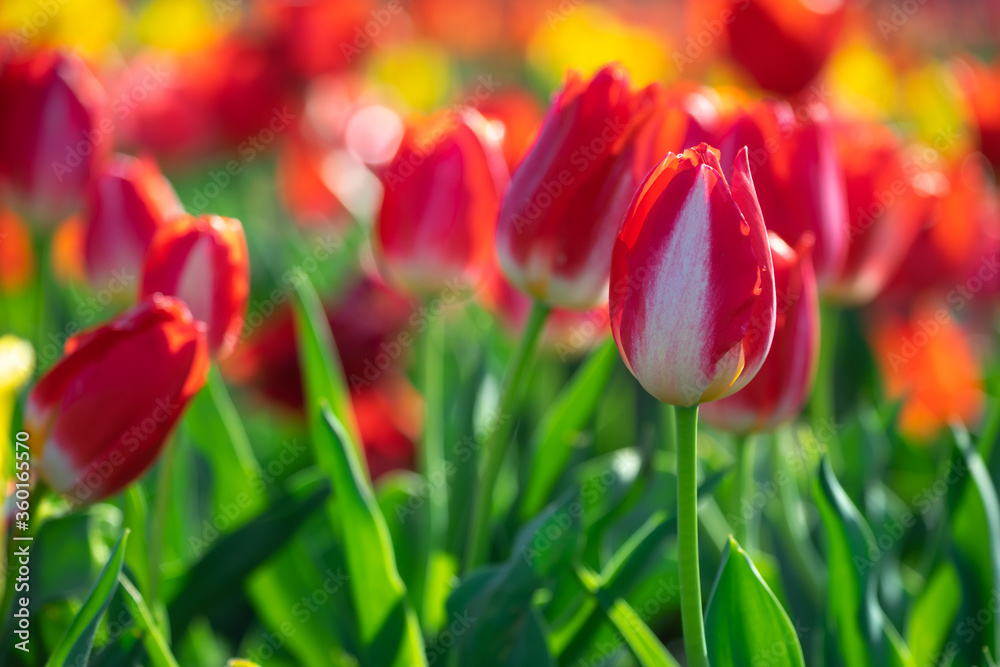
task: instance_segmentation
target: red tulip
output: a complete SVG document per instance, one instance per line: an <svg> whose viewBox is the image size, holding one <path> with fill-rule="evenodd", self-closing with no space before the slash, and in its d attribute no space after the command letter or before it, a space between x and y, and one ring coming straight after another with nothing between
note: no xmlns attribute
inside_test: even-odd
<svg viewBox="0 0 1000 667"><path fill-rule="evenodd" d="M885 298L911 301L919 292L936 289L946 293L955 290L963 301L987 288L986 293L995 295L1000 287L996 258L1000 245L1000 204L984 173L970 160L961 165L952 165L944 191L930 198L930 206L916 238L884 294Z"/></svg>
<svg viewBox="0 0 1000 667"><path fill-rule="evenodd" d="M726 398L706 405L701 413L708 423L725 430L742 434L758 431L770 431L798 415L810 392L815 373L819 349L819 307L818 292L809 254L808 240L796 253L774 233L769 233L777 301L777 316L774 336L770 351L756 376L740 391Z"/></svg>
<svg viewBox="0 0 1000 667"><path fill-rule="evenodd" d="M558 307L586 309L606 300L611 248L615 231L639 182L660 156L644 145L629 144L641 122L650 119L656 105L656 89L637 94L631 92L627 73L618 65L608 65L587 82L572 72L549 110L535 144L519 166L504 197L497 229L497 250L503 270L515 286L536 299Z"/></svg>
<svg viewBox="0 0 1000 667"><path fill-rule="evenodd" d="M866 121L840 121L836 127L838 153L844 171L850 227L848 253L842 271L826 292L843 303L854 305L865 304L878 295L898 268L915 238L932 202L931 196L942 191L944 177L918 154L914 157L907 154L900 140L888 126Z"/></svg>
<svg viewBox="0 0 1000 667"><path fill-rule="evenodd" d="M31 216L53 223L72 212L81 202L85 189L111 148L113 125L107 114L107 98L104 89L88 67L77 55L67 52L38 52L26 58L11 61L0 69L0 149L0 182L11 191L15 203L24 207Z"/></svg>
<svg viewBox="0 0 1000 667"><path fill-rule="evenodd" d="M424 410L422 397L403 375L392 372L371 387L352 394L352 406L358 425L359 433L372 479L377 479L389 471L400 469L414 470L416 447L422 433Z"/></svg>
<svg viewBox="0 0 1000 667"><path fill-rule="evenodd" d="M800 108L797 115L786 102L760 102L739 113L730 121L719 142L723 157L736 154L740 148L747 146L756 191L768 230L775 232L793 246L797 246L806 235L814 238L813 259L819 281L824 284L836 277L844 263L848 242L847 205L843 174L840 168L833 127L826 110L818 106Z"/></svg>
<svg viewBox="0 0 1000 667"><path fill-rule="evenodd" d="M678 155L670 153L645 179L630 206L615 241L611 263L610 311L612 332L624 362L646 390L661 401L683 407L730 396L751 381L764 362L775 330L775 285L766 232L755 193L746 150L737 155L732 188L725 179L716 152L703 143Z"/></svg>
<svg viewBox="0 0 1000 667"><path fill-rule="evenodd" d="M147 296L159 293L180 298L188 305L194 318L207 324L209 348L217 358L222 359L232 352L238 342L249 296L249 269L246 243L242 227L238 220L210 215L196 217L182 216L161 227L152 240L143 265L141 295Z"/></svg>
<svg viewBox="0 0 1000 667"><path fill-rule="evenodd" d="M183 214L184 210L173 189L151 159L140 159L118 154L101 171L89 193L87 206L85 248L87 269L92 284L104 287L111 280L117 279L129 283L136 281L141 270L144 256L157 229L168 220Z"/></svg>
<svg viewBox="0 0 1000 667"><path fill-rule="evenodd" d="M34 456L34 468L50 487L79 503L94 502L115 493L140 476L152 464L191 397L204 385L209 365L204 325L194 321L184 304L174 298L163 297L146 300L112 322L68 339L64 357L39 380L28 397L25 420Z"/></svg>
<svg viewBox="0 0 1000 667"><path fill-rule="evenodd" d="M429 294L451 287L467 288L479 284L493 251L493 236L500 194L506 185L507 173L498 140L483 117L471 110L457 114L449 111L410 125L394 158L380 176L385 190L376 226L376 251L380 267L391 282L418 293Z"/></svg>
<svg viewBox="0 0 1000 667"><path fill-rule="evenodd" d="M979 148L996 168L1000 169L1000 58L991 67L974 60L957 63L955 68L967 102L973 124L978 132Z"/></svg>
<svg viewBox="0 0 1000 667"><path fill-rule="evenodd" d="M784 94L799 92L817 76L831 54L843 29L847 5L846 0L829 0L821 2L810 0L730 0L731 20L726 21L731 52L734 59L748 71L762 88Z"/></svg>
<svg viewBox="0 0 1000 667"><path fill-rule="evenodd" d="M541 124L544 109L534 96L524 90L515 89L507 92L498 92L483 100L477 108L490 122L498 122L503 126L502 145L505 160L511 174L529 150L535 139Z"/></svg>

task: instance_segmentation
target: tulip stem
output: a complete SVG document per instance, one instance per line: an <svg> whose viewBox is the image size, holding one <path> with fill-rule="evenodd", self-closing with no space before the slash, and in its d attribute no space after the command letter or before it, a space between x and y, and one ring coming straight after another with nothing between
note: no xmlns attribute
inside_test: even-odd
<svg viewBox="0 0 1000 667"><path fill-rule="evenodd" d="M429 321L422 338L422 384L425 406L425 417L421 452L423 472L429 487L428 510L430 543L432 550L440 548L444 544L447 525L447 515L448 505L447 486L437 477L443 474L444 463L443 380L444 333L440 318L434 318Z"/></svg>
<svg viewBox="0 0 1000 667"><path fill-rule="evenodd" d="M814 431L831 424L835 413L834 380L834 365L840 316L838 307L824 300L821 304L820 335L820 349L815 382L809 407L810 414Z"/></svg>
<svg viewBox="0 0 1000 667"><path fill-rule="evenodd" d="M154 510L150 532L149 551L149 574L148 581L150 605L156 604L162 565L162 553L168 515L171 502L173 470L178 444L175 438L171 438L167 443L160 460L156 483Z"/></svg>
<svg viewBox="0 0 1000 667"><path fill-rule="evenodd" d="M678 407L676 411L677 417L677 457L679 557L680 601L684 644L688 667L709 667L703 617L698 548L697 444L698 404L690 407Z"/></svg>
<svg viewBox="0 0 1000 667"><path fill-rule="evenodd" d="M485 562L488 549L489 526L492 513L492 502L494 487L510 444L514 421L513 417L519 398L522 381L529 363L533 358L550 310L545 304L535 300L518 347L509 365L499 401L498 427L489 434L485 443L485 461L481 469L475 497L464 571L468 572Z"/></svg>
<svg viewBox="0 0 1000 667"><path fill-rule="evenodd" d="M752 551L756 549L756 510L753 503L753 496L756 490L755 467L755 441L753 436L748 434L737 436L735 443L735 500L736 510L734 514L735 520L734 532L737 541L746 551Z"/></svg>

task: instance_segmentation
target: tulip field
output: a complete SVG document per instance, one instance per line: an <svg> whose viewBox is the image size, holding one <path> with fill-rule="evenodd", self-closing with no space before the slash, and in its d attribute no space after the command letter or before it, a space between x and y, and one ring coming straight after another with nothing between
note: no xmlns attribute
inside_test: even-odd
<svg viewBox="0 0 1000 667"><path fill-rule="evenodd" d="M1000 45L1000 4L991 0L0 0L0 667L996 667L1000 662Z"/></svg>

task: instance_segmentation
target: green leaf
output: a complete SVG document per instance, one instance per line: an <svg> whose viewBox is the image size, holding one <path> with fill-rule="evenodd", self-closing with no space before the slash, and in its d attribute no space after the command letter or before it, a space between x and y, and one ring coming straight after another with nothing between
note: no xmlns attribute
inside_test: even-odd
<svg viewBox="0 0 1000 667"><path fill-rule="evenodd" d="M346 382L333 337L320 300L313 287L306 277L293 281L296 336L304 378L307 416L311 427L316 428L322 421L322 413L319 400L325 400L348 436L347 443L355 448L360 468L367 477L368 472Z"/></svg>
<svg viewBox="0 0 1000 667"><path fill-rule="evenodd" d="M731 536L726 547L706 612L706 636L710 661L713 667L754 667L765 662L776 667L805 667L804 657L794 626L774 594L764 581L746 552Z"/></svg>
<svg viewBox="0 0 1000 667"><path fill-rule="evenodd" d="M680 667L678 663L641 618L624 599L608 594L607 590L603 589L600 577L579 564L575 569L580 584L597 600L600 607L625 641L642 667Z"/></svg>
<svg viewBox="0 0 1000 667"><path fill-rule="evenodd" d="M474 571L452 594L448 601L451 634L455 637L455 664L479 667L511 667L524 664L543 665L555 664L546 642L538 642L538 631L542 626L532 601L537 591L552 581L563 569L568 567L579 548L583 509L578 490L573 490L544 510L518 534L507 562ZM432 646L431 656L440 648Z"/></svg>
<svg viewBox="0 0 1000 667"><path fill-rule="evenodd" d="M127 529L123 534L89 596L49 658L46 667L62 667L68 664L86 664L89 658L98 626L118 586L118 580L124 560L128 535Z"/></svg>
<svg viewBox="0 0 1000 667"><path fill-rule="evenodd" d="M318 464L332 480L336 495L336 504L327 504L331 522L342 522L346 529L344 547L351 590L357 615L357 620L364 651L363 664L394 666L426 665L426 659L419 624L407 598L405 586L398 572L387 526L359 460L358 452L340 421L323 399L318 399L322 407L321 424L312 431Z"/></svg>
<svg viewBox="0 0 1000 667"><path fill-rule="evenodd" d="M274 502L268 509L236 530L217 539L201 560L190 569L176 596L169 604L168 611L175 638L180 639L191 620L208 609L215 602L227 595L239 591L245 579L289 540L308 517L322 505L330 494L330 484L319 482L288 494Z"/></svg>
<svg viewBox="0 0 1000 667"><path fill-rule="evenodd" d="M875 539L869 527L835 477L828 459L824 458L813 491L827 535L827 610L825 651L827 665L849 667L913 667L913 660L902 640L879 606L876 593L877 583L874 573L876 565L871 559L878 551Z"/></svg>
<svg viewBox="0 0 1000 667"><path fill-rule="evenodd" d="M936 667L947 639L954 626L961 599L960 581L953 565L945 561L934 570L914 603L909 620L908 631L908 642L918 667Z"/></svg>
<svg viewBox="0 0 1000 667"><path fill-rule="evenodd" d="M532 459L528 468L530 471L520 509L521 521L526 521L537 514L547 502L555 484L570 458L576 436L588 423L604 394L608 379L618 360L617 347L610 337L604 344L593 350L544 415L532 437L530 448Z"/></svg>
<svg viewBox="0 0 1000 667"><path fill-rule="evenodd" d="M119 582L125 593L126 603L129 607L138 628L143 631L142 641L147 653L154 667L179 667L166 642L155 622L140 593L124 575L119 575Z"/></svg>
<svg viewBox="0 0 1000 667"><path fill-rule="evenodd" d="M972 445L966 430L960 426L953 426L952 431L956 446L950 472L960 474L960 479L952 488L949 500L948 515L950 530L950 549L961 584L962 602L958 613L959 617L975 616L983 609L991 609L995 589L1000 585L1000 503L994 486L982 457ZM980 650L984 645L993 653L1000 647L1000 619L994 613L988 622L964 625L965 633L972 633L971 625L975 625L975 639L963 634L958 641L967 660L973 664L981 659ZM988 451L992 446L992 442L981 442L980 447Z"/></svg>

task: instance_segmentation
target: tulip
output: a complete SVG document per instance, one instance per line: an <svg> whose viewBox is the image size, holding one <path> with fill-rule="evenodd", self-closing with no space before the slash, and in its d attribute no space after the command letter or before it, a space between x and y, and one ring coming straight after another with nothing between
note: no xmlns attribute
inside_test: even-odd
<svg viewBox="0 0 1000 667"><path fill-rule="evenodd" d="M183 303L168 296L145 300L114 321L68 339L63 356L35 385L26 402L25 421L33 453L33 468L49 486L79 503L93 502L109 496L135 480L153 463L188 402L205 383L209 362L204 325L195 321Z"/></svg>
<svg viewBox="0 0 1000 667"><path fill-rule="evenodd" d="M276 176L278 189L285 206L295 219L303 225L321 225L344 218L346 214L343 204L329 186L324 170L326 154L322 150L311 145L299 136L294 136L282 146L276 170Z"/></svg>
<svg viewBox="0 0 1000 667"><path fill-rule="evenodd" d="M380 175L385 189L375 229L375 249L380 268L391 283L420 294L429 295L445 289L465 289L480 283L493 251L492 241L500 194L506 185L507 173L498 139L481 115L471 110L457 114L447 112L411 124L393 160Z"/></svg>
<svg viewBox="0 0 1000 667"><path fill-rule="evenodd" d="M91 282L96 286L106 286L109 280L117 279L135 280L141 270L144 256L157 229L168 220L184 213L183 208L173 189L151 159L138 159L118 154L106 166L98 176L89 194L86 215L85 251L87 268Z"/></svg>
<svg viewBox="0 0 1000 667"><path fill-rule="evenodd" d="M702 414L707 422L721 429L740 434L773 430L798 415L809 394L816 371L819 349L819 310L818 291L809 253L808 237L798 251L792 249L773 232L768 232L777 298L777 312L774 336L770 351L758 373L742 390L726 398L704 405Z"/></svg>
<svg viewBox="0 0 1000 667"><path fill-rule="evenodd" d="M679 155L671 153L645 178L628 211L616 238L611 261L610 311L612 331L623 360L644 388L662 402L685 407L723 398L745 387L762 366L773 337L775 325L775 285L765 228L755 193L745 148L737 156L731 188L724 176L716 153L704 143Z"/></svg>
<svg viewBox="0 0 1000 667"><path fill-rule="evenodd" d="M485 99L477 108L492 123L499 123L502 127L502 145L505 161L512 174L532 145L539 130L544 110L536 98L526 91L516 89L503 93L499 92Z"/></svg>
<svg viewBox="0 0 1000 667"><path fill-rule="evenodd" d="M956 73L964 93L972 123L977 130L980 150L996 168L1000 169L1000 58L991 67L974 60L957 62L955 66Z"/></svg>
<svg viewBox="0 0 1000 667"><path fill-rule="evenodd" d="M211 215L196 216L182 216L160 227L148 249L143 267L140 293L145 297L159 293L180 298L186 303L195 319L207 324L209 348L214 356L221 360L230 354L238 342L249 295L249 269L246 243L242 227L238 220Z"/></svg>
<svg viewBox="0 0 1000 667"><path fill-rule="evenodd" d="M847 203L843 177L836 148L834 130L827 111L818 105L800 108L797 115L786 102L761 102L751 106L730 119L719 141L723 157L736 154L739 148L747 146L756 191L768 230L776 233L794 247L800 244L805 236L811 236L814 242L812 259L822 286L838 275L846 256L848 241Z"/></svg>
<svg viewBox="0 0 1000 667"><path fill-rule="evenodd" d="M886 300L895 299L910 302L916 294L935 289L947 292L966 285L965 299L984 290L988 294L996 294L1000 286L1000 267L996 260L1000 245L1000 204L983 171L970 161L950 166L945 190L930 197L930 206L917 236L883 295ZM983 297L984 304L991 300Z"/></svg>
<svg viewBox="0 0 1000 667"><path fill-rule="evenodd" d="M932 164L922 161L920 152L912 158L890 128L874 122L843 120L836 125L837 148L844 174L850 227L847 257L840 273L826 291L839 302L854 305L866 304L880 293L899 266L917 235L933 201L932 196L942 191L946 179Z"/></svg>
<svg viewBox="0 0 1000 667"><path fill-rule="evenodd" d="M870 328L869 336L888 399L902 402L898 418L900 431L907 437L919 442L929 442L956 419L972 424L981 416L985 400L981 361L976 353L971 332L957 322L943 305L932 303L920 303L909 318L886 316L878 318Z"/></svg>
<svg viewBox="0 0 1000 667"><path fill-rule="evenodd" d="M12 210L0 208L0 291L9 294L20 292L28 286L35 274L35 252L32 242L30 230L21 218Z"/></svg>
<svg viewBox="0 0 1000 667"><path fill-rule="evenodd" d="M844 0L819 3L806 0L730 0L731 20L725 21L732 57L749 72L761 87L782 94L796 93L808 85L820 71L833 51L843 28L848 3Z"/></svg>
<svg viewBox="0 0 1000 667"><path fill-rule="evenodd" d="M31 217L54 223L71 212L81 203L86 187L108 153L112 143L113 124L107 114L107 97L99 81L79 57L71 53L45 51L8 62L0 71L0 145L0 184L11 191L15 205L22 206Z"/></svg>
<svg viewBox="0 0 1000 667"><path fill-rule="evenodd" d="M627 73L618 65L607 65L588 82L572 72L550 108L535 143L518 168L503 199L497 230L497 250L502 267L509 280L519 289L541 302L558 307L584 309L598 305L606 299L611 249L614 233L641 179L662 155L627 147L640 122L651 117L655 106L655 92L632 93Z"/></svg>

